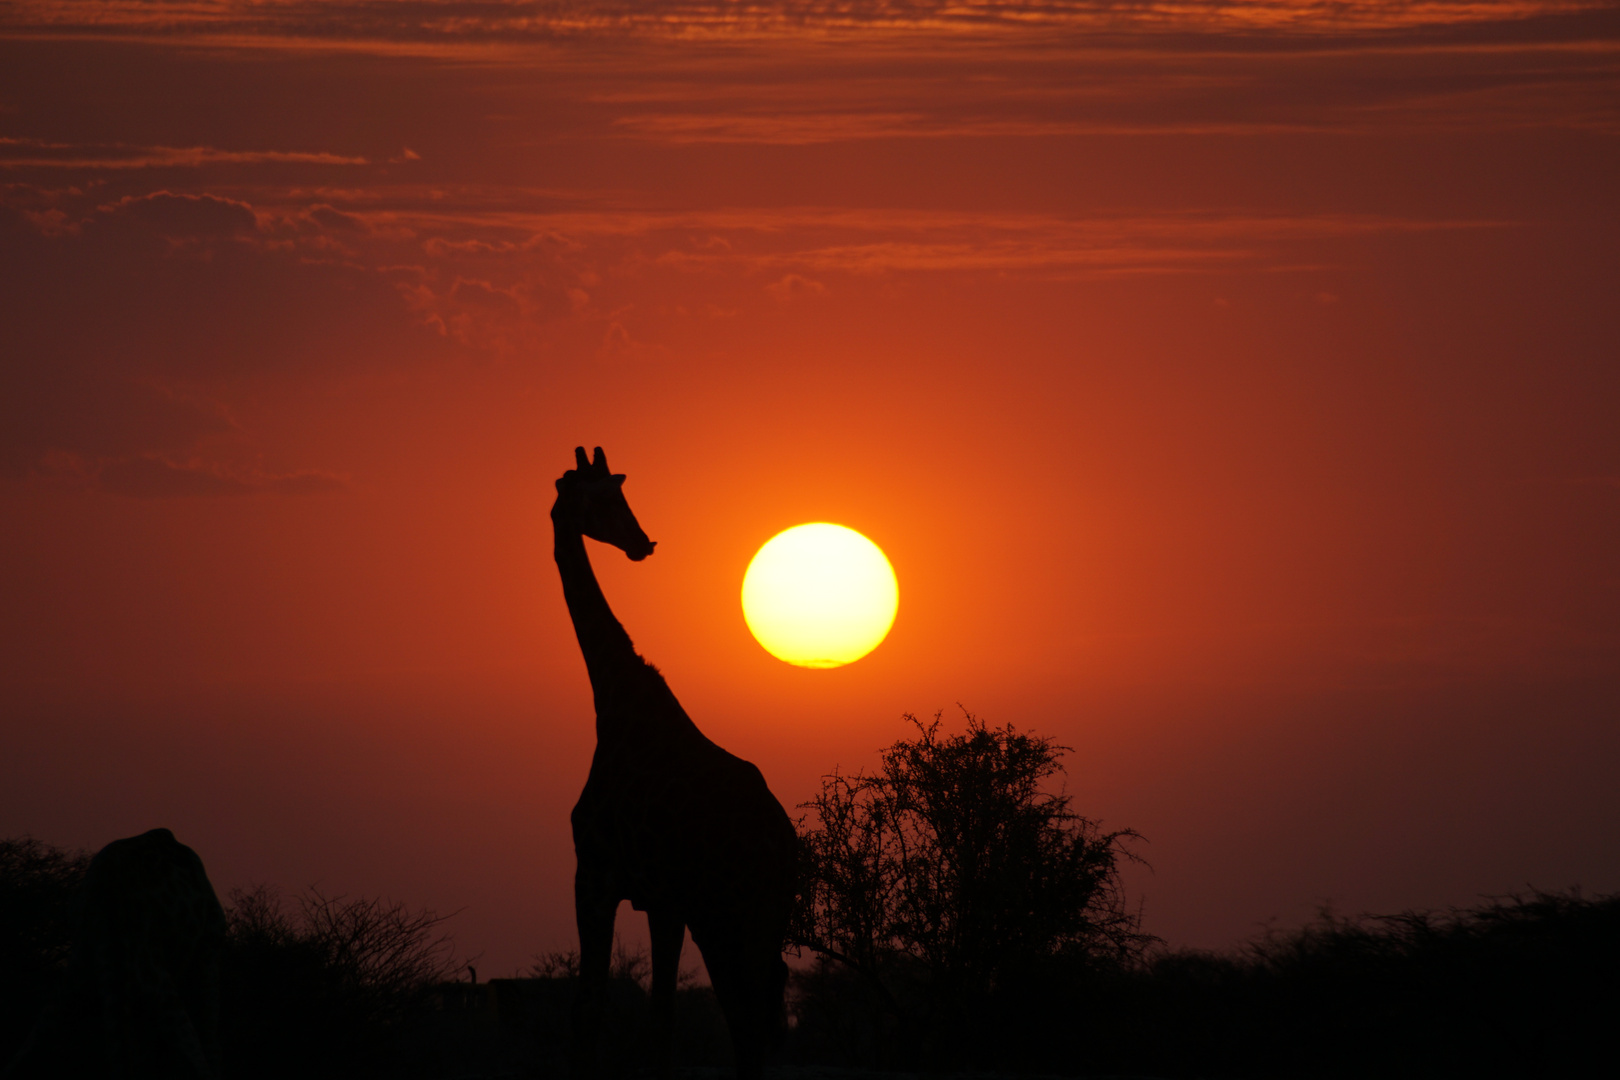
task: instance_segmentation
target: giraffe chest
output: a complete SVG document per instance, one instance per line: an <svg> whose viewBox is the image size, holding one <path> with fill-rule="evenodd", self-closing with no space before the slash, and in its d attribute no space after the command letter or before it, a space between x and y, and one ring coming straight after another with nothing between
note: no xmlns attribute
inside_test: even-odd
<svg viewBox="0 0 1620 1080"><path fill-rule="evenodd" d="M571 816L577 850L617 862L641 862L650 859L660 850L679 844L684 817L678 786L670 778L660 776L651 770L631 769L599 772L594 770Z"/></svg>
<svg viewBox="0 0 1620 1080"><path fill-rule="evenodd" d="M685 907L714 905L710 893L727 890L740 860L749 861L761 822L776 823L791 834L787 818L753 766L722 751L673 764L668 756L620 757L599 752L572 818L575 846L581 872L598 876L640 909L656 902Z"/></svg>

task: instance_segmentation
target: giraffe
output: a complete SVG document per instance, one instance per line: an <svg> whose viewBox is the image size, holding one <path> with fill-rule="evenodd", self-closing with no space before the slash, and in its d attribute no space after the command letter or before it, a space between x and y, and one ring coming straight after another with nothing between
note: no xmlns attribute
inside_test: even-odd
<svg viewBox="0 0 1620 1080"><path fill-rule="evenodd" d="M559 478L553 511L556 563L595 699L597 743L585 787L570 817L577 856L575 900L580 946L580 991L575 1022L575 1055L582 1072L593 1070L617 906L623 899L647 914L651 941L653 1035L660 1076L669 1076L674 991L686 929L703 957L732 1038L740 1077L756 1078L780 1032L787 968L781 954L796 891L797 838L793 824L756 767L712 743L690 719L657 669L639 656L599 588L584 545L585 536L621 548L633 562L644 560L654 549L622 495L623 474L611 474L600 446L591 461L576 447L576 467Z"/></svg>
<svg viewBox="0 0 1620 1080"><path fill-rule="evenodd" d="M74 901L74 938L65 986L47 1007L23 1048L3 1073L5 1080L29 1077L153 1077L213 1080L220 1072L219 1019L220 966L227 930L225 915L198 856L163 827L110 843L92 859Z"/></svg>

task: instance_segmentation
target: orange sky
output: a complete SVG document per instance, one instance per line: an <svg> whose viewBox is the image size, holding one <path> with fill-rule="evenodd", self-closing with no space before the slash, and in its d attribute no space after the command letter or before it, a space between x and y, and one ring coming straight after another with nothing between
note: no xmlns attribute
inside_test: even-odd
<svg viewBox="0 0 1620 1080"><path fill-rule="evenodd" d="M1225 946L1271 916L1451 904L1527 886L1620 890L1620 366L1620 9L1593 3L704 3L12 3L0 7L0 523L0 830L89 847L163 823L199 850L221 890L259 880L457 909L457 941L495 975L572 941L568 815L591 753L590 697L550 558L549 487L577 444L603 445L658 553L642 565L594 548L609 601L706 733L759 765L789 807L905 732L899 714L965 707L1063 740L1078 810L1145 833L1154 873L1132 877L1149 929L1178 944ZM808 519L847 523L884 546L902 584L892 637L859 664L832 672L788 668L751 642L736 597L749 556L771 534Z"/></svg>

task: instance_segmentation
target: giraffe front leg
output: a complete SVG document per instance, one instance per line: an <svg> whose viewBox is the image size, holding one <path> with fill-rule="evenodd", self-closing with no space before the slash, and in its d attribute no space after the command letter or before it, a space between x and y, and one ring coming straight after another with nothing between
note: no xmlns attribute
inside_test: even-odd
<svg viewBox="0 0 1620 1080"><path fill-rule="evenodd" d="M702 951L717 1001L726 1019L736 1058L736 1069L739 1080L761 1080L768 1046L768 1031L762 1021L761 985L751 976L746 959L731 942L722 942Z"/></svg>
<svg viewBox="0 0 1620 1080"><path fill-rule="evenodd" d="M574 1006L574 1023L572 1055L575 1077L593 1077L598 1071L602 1022L609 982L613 931L618 899L598 876L582 869L576 872L575 888L576 920L580 946L578 991Z"/></svg>
<svg viewBox="0 0 1620 1080"><path fill-rule="evenodd" d="M686 929L681 919L657 907L648 910L649 931L651 942L652 976L651 996L654 1062L657 1076L667 1079L672 1073L674 1005L680 961Z"/></svg>

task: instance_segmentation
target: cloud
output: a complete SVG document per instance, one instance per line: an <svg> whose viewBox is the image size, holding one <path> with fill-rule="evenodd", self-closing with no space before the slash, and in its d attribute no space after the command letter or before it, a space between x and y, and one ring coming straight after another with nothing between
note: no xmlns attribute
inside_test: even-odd
<svg viewBox="0 0 1620 1080"><path fill-rule="evenodd" d="M14 479L27 476L54 453L83 463L117 459L140 453L187 451L208 438L228 432L234 427L217 404L182 396L165 387L91 366L42 363L26 353L12 355L0 373L4 402L0 404L0 475Z"/></svg>
<svg viewBox="0 0 1620 1080"><path fill-rule="evenodd" d="M1482 219L1426 219L1374 214L1186 212L1094 215L887 207L755 206L662 210L614 192L439 182L360 186L186 188L176 182L157 190L119 190L114 183L61 189L9 184L0 197L0 321L8 336L0 374L0 473L12 478L79 476L86 487L123 493L216 495L323 488L322 473L263 475L239 463L254 460L253 435L233 418L250 386L304 385L457 357L498 356L542 364L563 343L634 355L658 348L661 320L837 292L851 276L966 274L1063 279L1151 274L1248 273L1323 264L1323 245L1352 238L1430 231L1499 229L1509 223Z"/></svg>
<svg viewBox="0 0 1620 1080"><path fill-rule="evenodd" d="M702 143L749 143L800 145L856 139L917 138L940 134L927 125L927 117L920 113L880 112L875 113L717 113L643 113L618 117L612 122L617 131L630 136L677 144Z"/></svg>
<svg viewBox="0 0 1620 1080"><path fill-rule="evenodd" d="M277 474L229 463L245 434L219 401L95 368L66 373L13 362L0 373L0 389L6 400L0 407L0 480L38 480L57 487L145 498L264 494L308 494L342 490L348 483L332 473L311 470Z"/></svg>
<svg viewBox="0 0 1620 1080"><path fill-rule="evenodd" d="M230 164L288 164L334 166L369 165L367 158L320 152L288 151L241 151L202 146L185 147L147 146L120 143L84 144L46 141L26 138L0 137L0 168L110 170L165 168L193 168Z"/></svg>
<svg viewBox="0 0 1620 1080"><path fill-rule="evenodd" d="M310 48L339 42L398 52L417 47L483 45L493 50L600 38L673 38L687 41L865 36L1022 36L1103 32L1311 34L1390 31L1532 20L1603 8L1602 0L1168 0L875 0L857 5L841 0L778 0L744 4L713 0L503 0L474 4L453 0L420 0L407 4L352 0L320 4L304 0L223 0L205 5L178 0L117 0L89 5L72 0L12 0L5 30L12 36L79 33L167 40L193 40L262 48Z"/></svg>
<svg viewBox="0 0 1620 1080"><path fill-rule="evenodd" d="M588 299L581 290L560 288L544 281L520 280L502 286L483 279L456 276L447 289L420 282L408 291L413 305L425 321L440 333L465 345L504 354L526 344L534 344L548 324L581 310Z"/></svg>
<svg viewBox="0 0 1620 1080"><path fill-rule="evenodd" d="M208 194L178 194L164 190L140 196L129 196L97 209L109 219L137 224L169 237L225 237L246 235L258 232L258 219L247 203Z"/></svg>
<svg viewBox="0 0 1620 1080"><path fill-rule="evenodd" d="M837 142L963 139L1074 139L1097 136L1277 136L1334 132L1376 134L1559 127L1620 132L1620 17L1544 27L1549 33L1451 40L1424 34L1269 41L1135 35L1065 43L988 44L972 53L926 47L882 53L862 48L761 50L754 64L716 56L710 71L698 73L672 62L583 86L584 99L608 118L603 130L615 139L674 145L715 144L807 145Z"/></svg>
<svg viewBox="0 0 1620 1080"><path fill-rule="evenodd" d="M269 473L239 463L255 459L254 434L234 419L231 405L251 388L301 380L338 380L351 373L418 364L443 352L434 335L424 329L389 274L325 257L319 242L330 229L370 242L364 223L334 208L299 207L295 216L318 236L286 232L281 215L217 193L163 190L111 199L91 193L56 198L52 207L78 228L44 229L34 208L43 197L33 189L7 189L0 206L0 321L6 342L0 352L0 477L135 495L209 495L330 490L337 481L321 470Z"/></svg>
<svg viewBox="0 0 1620 1080"><path fill-rule="evenodd" d="M895 112L840 112L762 115L755 113L651 113L622 116L613 120L614 130L623 136L676 145L714 143L801 145L860 140L909 140L954 138L1042 138L1109 135L1266 135L1315 133L1352 126L1352 120L1307 122L1270 119L1192 121L1171 116L1161 120L1079 119L946 115L950 101L940 100L936 114Z"/></svg>
<svg viewBox="0 0 1620 1080"><path fill-rule="evenodd" d="M159 457L142 455L107 461L94 471L90 479L93 487L105 493L138 498L188 498L269 494L300 495L342 491L348 486L345 480L332 474L310 471L277 475L260 473L230 473L215 467L197 464L177 464Z"/></svg>
<svg viewBox="0 0 1620 1080"><path fill-rule="evenodd" d="M806 278L805 271L855 273L973 271L1044 273L1068 267L1118 271L1212 269L1220 266L1255 269L1299 265L1292 249L1309 242L1385 234L1504 228L1511 223L1484 219L1421 219L1369 214L1250 214L1211 212L1078 216L1006 212L788 207L784 208L664 212L634 209L525 214L498 210L459 217L456 226L488 237L476 245L427 242L428 248L440 257L512 261L531 257L523 238L536 232L566 235L576 248L569 255L581 266L603 267L627 260L685 273L708 273L726 269L773 273L779 285L783 272ZM424 233L446 227L446 221L400 210L397 219ZM653 259L633 255L650 247L665 248Z"/></svg>
<svg viewBox="0 0 1620 1080"><path fill-rule="evenodd" d="M766 291L782 302L806 296L823 294L827 290L823 283L790 272L778 280L766 286Z"/></svg>
<svg viewBox="0 0 1620 1080"><path fill-rule="evenodd" d="M1246 137L1308 133L1562 127L1620 131L1615 55L1620 52L1620 12L1603 0L1134 0L893 0L859 4L797 0L742 4L672 0L513 0L505 3L237 0L197 4L142 0L96 4L13 0L0 36L95 34L254 49L318 50L334 71L356 62L346 50L459 56L470 51L481 60L444 79L445 101L420 103L426 123L437 113L489 121L481 81L494 78L516 117L543 87L545 111L527 115L519 139L580 138L669 144L809 145L844 141L1200 135ZM433 132L406 129L395 153L345 153L343 147L227 148L191 143L197 132L150 144L0 138L0 169L85 172L267 165L319 173L365 166L367 180L420 160L403 139L435 138L435 168L455 168L457 153ZM296 106L318 112L330 103L306 97Z"/></svg>
<svg viewBox="0 0 1620 1080"><path fill-rule="evenodd" d="M331 231L353 233L368 233L371 229L364 219L353 214L343 212L325 204L317 204L307 211L307 218L316 224Z"/></svg>

